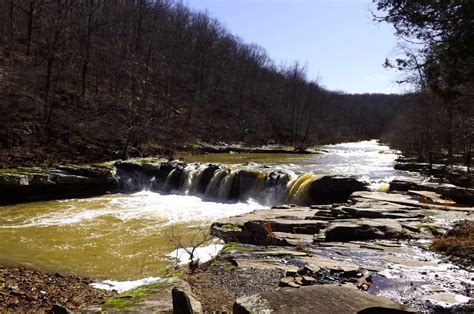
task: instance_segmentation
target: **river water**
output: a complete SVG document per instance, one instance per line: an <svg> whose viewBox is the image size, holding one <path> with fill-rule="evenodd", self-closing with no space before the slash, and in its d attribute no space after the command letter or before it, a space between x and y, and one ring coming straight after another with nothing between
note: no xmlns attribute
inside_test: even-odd
<svg viewBox="0 0 474 314"><path fill-rule="evenodd" d="M1 207L0 226L0 263L21 263L48 270L72 273L97 279L132 280L153 276L161 276L171 269L169 253L176 248L178 240L185 244L209 228L211 222L221 218L237 215L270 205L260 199L250 197L235 203L217 198L211 199L198 195L194 195L188 185L184 190L161 193L145 191L129 194L116 194L90 198L29 203ZM329 174L351 175L367 181L375 188L383 182L388 182L395 177L408 176L403 172L394 170L393 166L397 153L373 140L369 141L322 146L324 153L312 155L274 154L214 154L186 157L185 161L226 164L231 168L244 167L258 169L282 169L295 175L294 179L306 172L315 175Z"/></svg>

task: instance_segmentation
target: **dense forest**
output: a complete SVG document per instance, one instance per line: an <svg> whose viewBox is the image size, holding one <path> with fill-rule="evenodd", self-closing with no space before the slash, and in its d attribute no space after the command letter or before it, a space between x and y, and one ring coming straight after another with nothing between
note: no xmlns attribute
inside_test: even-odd
<svg viewBox="0 0 474 314"><path fill-rule="evenodd" d="M467 105L468 113L459 110L457 106L436 105L424 95L347 94L328 90L308 78L305 67L298 63L278 65L257 45L247 43L224 28L221 23L205 13L192 11L179 1L167 0L0 0L0 164L19 164L67 160L84 161L114 159L125 155L140 156L165 152L178 145L206 142L241 142L251 145L277 143L302 147L321 144L382 137L398 147L414 152L422 146L421 159L426 151L428 137L438 140L429 145L444 145L437 128L445 127L443 110L450 111L451 135L446 141L457 150L466 147L469 135L458 137L459 133L470 129L468 116L472 117L472 107ZM427 105L420 107L417 98ZM466 123L458 126L459 118Z"/></svg>
<svg viewBox="0 0 474 314"><path fill-rule="evenodd" d="M307 78L306 69L297 62L290 65L277 66L260 46L246 43L230 33L216 20L201 12L194 12L178 1L122 0L85 0L79 1L57 0L0 0L0 73L1 77L0 96L0 157L3 162L25 162L31 159L108 159L123 155L124 147L133 156L155 153L175 143L215 142L220 141L253 144L281 143L301 146L379 137L396 112L405 96L371 94L353 95L329 91Z"/></svg>
<svg viewBox="0 0 474 314"><path fill-rule="evenodd" d="M378 11L375 15L375 20L392 24L399 39L400 56L394 60L387 60L385 65L390 68L395 68L405 73L405 79L400 83L409 83L416 87L416 92L404 102L399 113L386 131L384 139L405 152L429 163L440 162L450 165L463 164L470 168L471 164L474 136L474 1L465 0L415 1L405 0L375 0Z"/></svg>

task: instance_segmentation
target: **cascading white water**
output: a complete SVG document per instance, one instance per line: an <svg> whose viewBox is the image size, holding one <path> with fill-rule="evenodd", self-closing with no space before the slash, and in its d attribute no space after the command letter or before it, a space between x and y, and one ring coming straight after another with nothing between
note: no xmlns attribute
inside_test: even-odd
<svg viewBox="0 0 474 314"><path fill-rule="evenodd" d="M166 181L156 191L167 191L173 193L183 193L187 195L196 195L207 199L222 200L237 200L244 201L251 199L265 205L275 205L283 202L303 205L311 203L311 198L309 194L311 183L325 175L350 176L355 177L369 184L372 189L387 190L387 182L398 176L406 176L407 174L393 169L394 161L397 156L397 152L393 151L374 140L355 143L348 143L325 146L326 153L322 154L298 156L288 155L279 156L277 164L266 155L262 157L250 154L249 158L254 158L258 163L233 163L243 156L237 153L234 161L231 154L213 154L203 156L212 162L215 155L226 155L231 163L214 165L204 163L200 164L192 163L170 171L167 175ZM181 173L181 178L176 177Z"/></svg>
<svg viewBox="0 0 474 314"><path fill-rule="evenodd" d="M178 232L185 240L193 237L193 232L207 230L212 221L285 202L292 203L304 202L312 182L323 175L332 174L365 177L372 183L404 173L393 170L393 160L397 156L375 142L363 142L350 146L330 146L328 153L316 155L254 156L256 163L250 165L240 162L219 163L219 167L211 165L213 156L202 156L201 164L189 163L176 163L159 167L152 164L132 165L116 170L125 194L115 194L92 198L30 203L3 207L0 219L0 263L25 263L50 270L71 272L95 278L128 280L163 275L169 263L167 254L175 249L176 245L170 242L168 232ZM225 158L243 158L241 154L227 154ZM368 157L364 159L364 152L368 152Z"/></svg>

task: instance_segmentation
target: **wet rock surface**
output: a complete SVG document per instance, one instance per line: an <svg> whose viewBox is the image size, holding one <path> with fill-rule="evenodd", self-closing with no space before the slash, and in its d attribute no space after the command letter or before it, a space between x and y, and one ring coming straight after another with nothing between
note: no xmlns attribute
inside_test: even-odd
<svg viewBox="0 0 474 314"><path fill-rule="evenodd" d="M432 191L416 191L394 193L354 192L347 203L304 207L281 206L270 210L260 210L215 222L211 228L212 233L227 242L211 268L214 273L214 289L227 291L236 297L252 294L244 289L237 292L228 286L244 287L252 271L267 273L271 271L275 279L266 281L266 290L257 294L266 298L275 293L275 300L282 299L286 303L294 305L279 289L299 290L322 285L322 292L328 284L339 284L358 293L366 293L387 298L397 303L412 307L419 311L469 312L474 309L471 297L474 277L472 265L455 265L443 256L430 251L428 247L435 236L442 234L456 221L469 218L474 209L465 204L457 204ZM326 303L330 311L339 313L341 308ZM259 284L259 277L251 276L251 284ZM245 306L237 308L245 312ZM295 312L305 311L299 308Z"/></svg>
<svg viewBox="0 0 474 314"><path fill-rule="evenodd" d="M296 174L291 171L272 171L265 167L244 167L230 168L225 165L191 163L189 164L174 160L154 159L137 159L97 165L65 165L48 168L39 168L31 167L8 169L0 169L0 189L5 192L0 195L0 205L20 203L43 200L97 196L111 192L120 192L129 193L146 190L168 193L179 191L200 195L211 199L220 198L226 200L245 201L252 197L263 201L272 195L274 203L279 203L285 198L301 205L307 205L313 202L330 203L337 201L346 201L353 191L367 191L367 184L351 177L326 176L318 177L313 173Z"/></svg>
<svg viewBox="0 0 474 314"><path fill-rule="evenodd" d="M353 192L360 191L367 191L368 189L367 184L358 180L354 178L346 177L329 176L325 176L311 183L309 188L309 192L311 199L311 203L324 204L330 204L330 203L347 201L347 200Z"/></svg>
<svg viewBox="0 0 474 314"><path fill-rule="evenodd" d="M187 282L177 277L167 277L159 280L153 283L145 285L139 287L114 296L105 301L101 308L86 308L87 311L123 312L146 313L172 313L175 308L178 313L202 313L201 304L192 293L190 286Z"/></svg>
<svg viewBox="0 0 474 314"><path fill-rule="evenodd" d="M0 266L0 312L34 312L51 310L54 305L59 314L59 308L63 308L71 310L78 310L93 306L100 306L101 302L115 294L114 292L99 290L90 286L91 280L79 277L45 273L31 268L20 266Z"/></svg>
<svg viewBox="0 0 474 314"><path fill-rule="evenodd" d="M101 195L114 190L118 188L118 181L114 174L114 167L103 165L98 166L90 165L74 165L67 166L63 165L52 168L38 168L32 167L28 168L0 169L0 189L2 192L0 196L0 205L55 199L81 197L87 197Z"/></svg>
<svg viewBox="0 0 474 314"><path fill-rule="evenodd" d="M238 298L233 308L234 313L296 313L335 313L334 310L337 309L337 313L415 313L416 311L406 306L401 305L386 298L376 296L360 292L354 289L337 285L318 286L304 287L300 289L294 289L288 288L259 294L246 297Z"/></svg>
<svg viewBox="0 0 474 314"><path fill-rule="evenodd" d="M417 172L423 175L427 176L431 176L461 187L470 188L474 186L474 178L471 173L468 173L466 167L455 166L451 166L451 167L439 164L433 164L430 170L430 165L427 163L419 163L409 160L399 160L399 162L393 167L397 170L401 170L413 172Z"/></svg>
<svg viewBox="0 0 474 314"><path fill-rule="evenodd" d="M466 187L460 187L455 185L443 183L426 182L422 182L414 181L404 179L402 180L393 180L390 184L390 191L407 191L411 190L422 191L427 191L434 192L442 196L443 198L448 200L448 205L450 200L463 204L470 205L474 205L474 189Z"/></svg>

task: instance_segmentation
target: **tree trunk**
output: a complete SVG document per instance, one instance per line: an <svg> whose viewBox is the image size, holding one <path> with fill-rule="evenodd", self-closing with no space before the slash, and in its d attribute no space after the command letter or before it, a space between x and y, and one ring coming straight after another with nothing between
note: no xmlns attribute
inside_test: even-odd
<svg viewBox="0 0 474 314"><path fill-rule="evenodd" d="M29 4L28 14L27 27L27 42L26 55L29 56L31 55L32 35L33 30L34 14L34 1L30 1Z"/></svg>
<svg viewBox="0 0 474 314"><path fill-rule="evenodd" d="M447 162L448 166L453 164L454 150L453 128L454 113L454 109L452 105L448 105L447 107L448 113L448 121L447 140L447 147L448 153L447 158Z"/></svg>
<svg viewBox="0 0 474 314"><path fill-rule="evenodd" d="M43 116L43 120L45 127L49 127L50 118L51 104L52 90L51 92L52 86L52 81L54 61L54 57L51 52L50 52L47 59L46 78L45 82L44 101Z"/></svg>
<svg viewBox="0 0 474 314"><path fill-rule="evenodd" d="M10 0L9 13L9 19L8 30L9 34L8 39L9 39L8 44L8 49L7 51L8 55L13 51L14 47L14 20L13 22L14 16L14 0Z"/></svg>

